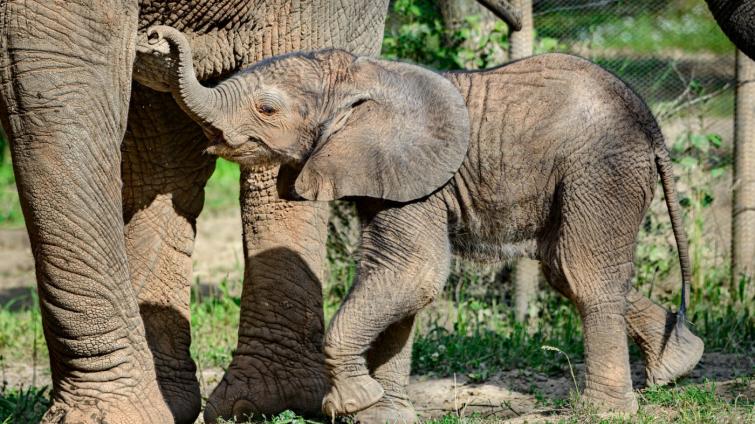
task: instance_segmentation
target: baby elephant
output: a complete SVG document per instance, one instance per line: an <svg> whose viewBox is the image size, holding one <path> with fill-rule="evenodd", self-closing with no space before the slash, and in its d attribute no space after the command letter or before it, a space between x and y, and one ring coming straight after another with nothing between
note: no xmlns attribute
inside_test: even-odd
<svg viewBox="0 0 755 424"><path fill-rule="evenodd" d="M208 89L195 79L189 46L180 32L164 26L152 29L154 47L166 51L174 84L171 89L179 105L202 126L212 143L208 151L248 166L270 161L282 163L278 189L299 198L324 201L347 197L356 200L363 228L357 280L329 327L324 346L332 386L322 405L327 416L359 412L361 422L411 421L415 418L405 390L408 375L413 316L437 296L447 278L451 253L482 260L502 260L523 254L540 260L550 285L574 302L582 319L585 337L586 382L584 397L603 409L634 412L638 407L630 378L627 333L639 344L645 356L648 381L663 384L691 370L701 357L703 345L676 316L648 300L631 287L635 238L660 176L680 256L683 285L689 281L690 267L669 158L660 130L646 105L617 78L583 59L561 54L541 55L487 71L438 74L417 66L359 57L335 50L291 54L263 61Z"/></svg>

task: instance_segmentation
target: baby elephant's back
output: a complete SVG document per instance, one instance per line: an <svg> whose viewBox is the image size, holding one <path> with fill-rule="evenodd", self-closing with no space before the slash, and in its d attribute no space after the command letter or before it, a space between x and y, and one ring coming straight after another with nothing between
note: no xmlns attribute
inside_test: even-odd
<svg viewBox="0 0 755 424"><path fill-rule="evenodd" d="M657 126L647 107L621 80L596 65L578 57L560 54L547 54L521 60L492 70L446 74L465 98L470 114L470 150L456 181L465 186L463 203L473 210L467 210L465 215L480 222L470 224L489 228L502 225L496 232L505 239L524 239L532 237L548 219L556 187L574 174L613 172L617 168L632 168L620 178L631 178L645 186L654 187L655 174L651 130ZM506 224L487 222L494 216L498 219L503 218Z"/></svg>

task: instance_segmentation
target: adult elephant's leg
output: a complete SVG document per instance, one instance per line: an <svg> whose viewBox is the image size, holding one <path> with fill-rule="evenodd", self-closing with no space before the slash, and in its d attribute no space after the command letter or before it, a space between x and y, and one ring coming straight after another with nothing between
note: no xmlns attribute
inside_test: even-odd
<svg viewBox="0 0 755 424"><path fill-rule="evenodd" d="M736 46L751 58L755 60L755 0L705 0L716 20L723 30Z"/></svg>
<svg viewBox="0 0 755 424"><path fill-rule="evenodd" d="M633 288L627 296L628 304L626 319L629 334L641 349L646 362L646 376L647 384L666 384L690 372L699 361L703 353L704 347L703 341L692 333L685 325L677 325L677 315L653 302Z"/></svg>
<svg viewBox="0 0 755 424"><path fill-rule="evenodd" d="M208 402L205 413L205 421L212 422L219 417L242 416L253 413L273 414L288 409L310 414L319 412L321 401L327 387L322 350L323 321L321 284L325 258L324 248L327 236L327 203L291 202L279 198L277 166L267 169L243 170L241 200L246 263L239 332L239 343L228 371Z"/></svg>
<svg viewBox="0 0 755 424"><path fill-rule="evenodd" d="M389 326L373 344L367 354L367 364L372 376L384 389L384 395L376 404L356 414L356 421L365 424L373 423L378 424L405 424L417 422L416 412L409 399L407 389L411 367L411 358L413 339L414 315Z"/></svg>
<svg viewBox="0 0 755 424"><path fill-rule="evenodd" d="M205 184L214 169L215 158L203 152L207 142L200 128L181 111L169 93L159 93L134 83L129 117L129 126L123 146L123 193L126 247L134 290L138 298L140 311L145 326L147 341L154 357L159 387L178 423L192 423L200 412L201 402L195 366L189 351L191 341L189 304L192 275L192 254L195 236L196 220L203 206Z"/></svg>
<svg viewBox="0 0 755 424"><path fill-rule="evenodd" d="M153 364L129 276L123 233L120 146L125 130L138 11L136 1L0 1L0 118L10 140L19 191L33 248L44 332L49 349L53 383L52 404L43 421L48 422L162 423L172 419L157 386Z"/></svg>

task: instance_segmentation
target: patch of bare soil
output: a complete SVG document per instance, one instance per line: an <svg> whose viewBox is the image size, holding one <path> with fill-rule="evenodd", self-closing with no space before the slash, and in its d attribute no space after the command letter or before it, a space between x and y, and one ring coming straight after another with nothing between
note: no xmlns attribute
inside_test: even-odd
<svg viewBox="0 0 755 424"><path fill-rule="evenodd" d="M200 216L197 222L197 235L193 257L194 278L201 286L218 284L225 279L229 281L240 281L243 276L243 266L244 260L242 242L242 231L240 213L236 207L219 214Z"/></svg>
<svg viewBox="0 0 755 424"><path fill-rule="evenodd" d="M520 422L539 422L561 418L571 411L559 406L559 400L569 399L575 387L568 370L561 376L550 376L524 369L500 372L485 382L475 384L462 375L448 378L429 378L425 376L413 376L409 389L410 396L421 418L435 418L450 414L466 416L476 413L483 417ZM752 376L755 358L742 355L715 353L704 354L700 363L686 380L694 384L703 384L706 380L716 382L716 395L728 402L737 398L741 401L755 401L755 379L744 383L737 377ZM636 390L644 386L644 364L636 362L632 364L632 375ZM575 364L575 374L578 382L584 382L584 364Z"/></svg>
<svg viewBox="0 0 755 424"><path fill-rule="evenodd" d="M559 400L568 399L575 386L567 369L562 375L552 376L525 369L499 372L485 382L474 383L464 376L437 378L426 376L412 376L408 390L411 399L422 419L436 418L449 414L467 417L476 412L480 417L514 423L556 420L570 414L570 410L560 406ZM704 355L700 363L685 382L695 384L703 384L707 381L715 382L717 396L723 400L755 401L755 379L741 379L742 375L753 377L755 358L743 355L718 353L709 353ZM3 364L2 378L10 386L28 386L34 383L38 386L50 384L49 368L41 365L35 370L32 366L24 364ZM223 370L218 367L198 371L203 398L207 397L222 378ZM636 388L640 389L643 383L643 363L635 362L632 366L632 375ZM583 382L583 364L575 364L576 381Z"/></svg>
<svg viewBox="0 0 755 424"><path fill-rule="evenodd" d="M21 300L29 302L29 288L35 285L34 262L28 236L25 228L17 229L0 229L0 308L12 300Z"/></svg>

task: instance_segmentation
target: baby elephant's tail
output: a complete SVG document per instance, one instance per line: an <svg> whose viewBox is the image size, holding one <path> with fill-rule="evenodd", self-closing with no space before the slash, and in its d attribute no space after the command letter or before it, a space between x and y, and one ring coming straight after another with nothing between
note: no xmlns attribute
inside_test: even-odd
<svg viewBox="0 0 755 424"><path fill-rule="evenodd" d="M682 215L673 176L673 169L670 157L662 135L660 129L656 128L653 140L657 169L659 174L672 227L677 246L682 277L682 288L680 305L677 314L677 325L683 325L685 321L685 315L688 298L688 292L691 281L691 265L689 257L689 250L687 236L683 226Z"/></svg>

